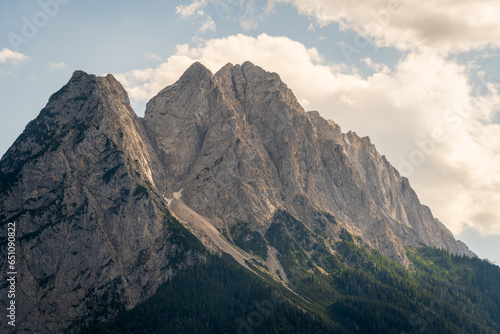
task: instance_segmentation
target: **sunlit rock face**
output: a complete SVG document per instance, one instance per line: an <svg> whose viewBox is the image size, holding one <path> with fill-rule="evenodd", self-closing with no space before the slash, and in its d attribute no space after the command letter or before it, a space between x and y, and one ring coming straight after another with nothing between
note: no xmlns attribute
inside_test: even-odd
<svg viewBox="0 0 500 334"><path fill-rule="evenodd" d="M361 138L351 132L344 134L335 122L325 120L316 112L305 112L291 91L276 73L270 73L247 61L242 65L226 65L214 75L200 63L194 63L176 83L164 89L148 103L144 120L145 127L164 166L170 173L162 184L161 191L169 196L183 188L183 200L198 212L229 228L236 218L249 223L254 230L264 233L277 209L284 209L303 221L312 230L318 226L313 213L319 211L331 212L342 227L359 236L369 245L394 258L407 262L403 245L418 246L427 245L446 249L453 253L461 253L453 236L442 224L436 221L427 207L422 206L408 182L376 150L368 138ZM340 228L326 228L331 237L336 237Z"/></svg>

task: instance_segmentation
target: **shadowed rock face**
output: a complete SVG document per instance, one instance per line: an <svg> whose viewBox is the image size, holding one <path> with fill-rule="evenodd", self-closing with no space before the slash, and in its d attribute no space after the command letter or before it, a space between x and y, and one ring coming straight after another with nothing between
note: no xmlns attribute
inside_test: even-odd
<svg viewBox="0 0 500 334"><path fill-rule="evenodd" d="M236 218L246 221L256 230L262 232L266 230L276 209L282 208L304 221L312 230L315 226L312 211L331 212L345 228L363 238L365 242L386 254L405 262L406 258L403 245L416 246L426 245L444 248L453 253L461 253L453 236L442 224L436 222L429 209L421 204L408 182L376 150L368 138L361 138L351 132L344 134L334 122L325 120L316 112L306 113L298 103L294 95L275 73L270 73L246 61L243 65L227 65L214 75L200 63L193 64L178 82L162 91L148 103L144 120L145 126L167 170L172 171L161 191L168 195L183 188L184 201L201 214L220 221L221 225L231 225ZM331 230L331 237L335 236L336 231Z"/></svg>
<svg viewBox="0 0 500 334"><path fill-rule="evenodd" d="M37 118L28 125L23 133L0 161L1 180L0 213L2 228L10 222L17 223L17 263L18 279L16 299L17 305L17 329L24 332L58 333L69 327L69 331L80 328L94 319L103 319L123 308L130 308L154 292L156 288L177 270L200 258L200 254L189 249L171 228L173 224L160 197L153 192L152 174L161 175L161 171L155 170L157 161L140 121L131 109L126 92L112 76L101 78L76 71L69 83L53 96ZM2 298L6 298L5 284L2 283Z"/></svg>
<svg viewBox="0 0 500 334"><path fill-rule="evenodd" d="M378 153L368 138L361 138L351 132L344 134L334 122L325 120L316 112L305 112L279 76L247 62L242 65L227 65L214 75L200 63L193 64L176 83L164 89L148 103L144 119L138 118L132 110L125 90L112 76L98 77L77 71L66 85L51 97L47 105L0 160L0 222L2 226L15 222L17 229L18 305L31 306L18 309L19 330L47 332L75 331L91 321L115 314L122 308L131 308L154 292L158 286L182 268L204 257L204 247L169 214L165 199L182 190L182 199L190 208L220 227L230 231L236 220L264 237L277 212L287 212L303 222L312 231L320 229L323 234L335 240L344 229L360 237L360 242L380 250L386 255L407 263L404 246L431 246L443 248L453 253L471 255L464 244L458 245L451 233L433 217L429 209L421 204L408 182ZM3 282L0 298L6 298L7 285ZM5 269L7 256L1 256L0 266Z"/></svg>

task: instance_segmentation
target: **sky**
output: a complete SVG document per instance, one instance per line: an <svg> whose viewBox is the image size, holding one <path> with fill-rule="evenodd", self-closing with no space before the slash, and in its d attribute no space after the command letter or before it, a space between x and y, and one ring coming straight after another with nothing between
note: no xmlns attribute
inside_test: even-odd
<svg viewBox="0 0 500 334"><path fill-rule="evenodd" d="M500 2L496 0L192 0L185 1L125 0L50 0L26 1L2 0L0 7L0 156L5 153L30 120L34 119L47 102L49 97L67 82L76 69L99 75L112 74L125 86L137 115L143 116L146 102L164 87L173 83L196 60L215 72L227 63L240 64L248 60L265 69L279 74L306 110L317 110L322 116L339 124L344 132L354 131L361 136L369 136L378 149L411 183L422 203L430 207L434 215L481 257L500 263L500 22Z"/></svg>

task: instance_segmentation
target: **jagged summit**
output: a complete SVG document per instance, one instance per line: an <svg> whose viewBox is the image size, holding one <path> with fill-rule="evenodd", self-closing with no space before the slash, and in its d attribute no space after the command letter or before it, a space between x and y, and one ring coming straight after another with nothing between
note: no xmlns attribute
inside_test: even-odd
<svg viewBox="0 0 500 334"><path fill-rule="evenodd" d="M82 70L75 70L72 75L67 84L68 85L77 85L86 86L92 83L96 83L100 82L102 83L107 82L115 86L122 86L119 82L112 74L108 74L104 76L99 76L92 74L90 74Z"/></svg>
<svg viewBox="0 0 500 334"><path fill-rule="evenodd" d="M130 124L136 121L136 116L130 105L127 93L120 83L111 75L104 77L98 77L94 75L90 75L82 71L75 71L68 83L51 96L46 106L35 119L28 124L23 132L0 160L0 170L9 176L0 180L2 187L7 187L17 180L22 169L29 161L34 160L46 153L57 150L66 139L70 133L78 133L73 139L82 140L87 135L90 124L97 126L101 123L112 123L121 122L124 128L133 128Z"/></svg>
<svg viewBox="0 0 500 334"><path fill-rule="evenodd" d="M195 62L186 70L179 80L180 82L187 81L196 80L200 80L213 77L212 73L209 69L199 62Z"/></svg>
<svg viewBox="0 0 500 334"><path fill-rule="evenodd" d="M108 81L110 83L114 85L121 86L121 85L117 79L111 74L107 74L102 76L98 76L93 74L90 74L82 70L75 70L72 75L69 81L68 80L68 84L80 82L80 83L87 84L90 82Z"/></svg>
<svg viewBox="0 0 500 334"><path fill-rule="evenodd" d="M127 93L123 87L115 77L111 74L101 77L78 70L73 73L68 83L50 97L49 102L44 110L50 109L54 111L77 112L86 108L75 109L65 108L62 106L58 105L58 101L81 101L82 104L91 101L111 98L119 103L127 106L128 111L133 113Z"/></svg>
<svg viewBox="0 0 500 334"><path fill-rule="evenodd" d="M92 74L88 74L88 73L82 70L75 70L73 73L71 79L70 77L70 81L75 80L82 77L89 76L96 77L96 76Z"/></svg>
<svg viewBox="0 0 500 334"><path fill-rule="evenodd" d="M265 112L278 112L282 111L303 114L304 112L293 93L281 79L277 73L269 72L250 62L246 62L241 65L227 65L219 71L215 75L227 99L233 101L233 107L250 116L250 122L261 117L261 114L255 114L256 111ZM271 106L270 104L280 102L289 105L292 109L286 109L276 106ZM258 101L260 108L255 107ZM263 107L267 104L269 106Z"/></svg>

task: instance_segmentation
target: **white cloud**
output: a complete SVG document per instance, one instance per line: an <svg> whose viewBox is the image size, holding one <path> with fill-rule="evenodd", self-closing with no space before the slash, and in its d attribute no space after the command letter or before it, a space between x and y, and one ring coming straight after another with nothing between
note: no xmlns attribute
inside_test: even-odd
<svg viewBox="0 0 500 334"><path fill-rule="evenodd" d="M0 51L0 63L4 63L9 62L16 64L20 62L28 60L30 58L25 55L21 53L5 48Z"/></svg>
<svg viewBox="0 0 500 334"><path fill-rule="evenodd" d="M468 0L375 0L371 1L357 0L268 0L270 8L277 3L292 3L300 13L314 18L319 26L335 22L339 24L341 28L355 31L363 36L368 36L374 39L375 44L381 46L392 46L404 50L429 47L446 52L458 52L483 48L489 46L500 47L500 19L500 2L496 0L484 0L480 1Z"/></svg>
<svg viewBox="0 0 500 334"><path fill-rule="evenodd" d="M214 21L203 9L207 4L207 0L194 0L191 4L187 5L180 5L176 7L176 13L180 15L183 19L194 18L196 22L202 21L202 24L199 30L202 34L208 31L216 32L216 25Z"/></svg>
<svg viewBox="0 0 500 334"><path fill-rule="evenodd" d="M163 59L159 56L155 54L151 53L146 53L145 56L148 60L157 61L162 61Z"/></svg>
<svg viewBox="0 0 500 334"><path fill-rule="evenodd" d="M258 23L252 18L243 18L241 19L240 20L240 25L243 30L247 31L255 29L258 27Z"/></svg>
<svg viewBox="0 0 500 334"><path fill-rule="evenodd" d="M176 13L180 15L184 18L187 18L191 16L196 15L199 13L200 9L206 5L206 1L202 0L203 1L195 1L188 5L180 5L176 7Z"/></svg>
<svg viewBox="0 0 500 334"><path fill-rule="evenodd" d="M242 29L245 31L256 29L265 16L271 14L272 10L266 1L244 0L194 0L188 5L180 5L176 7L176 13L185 19L194 17L203 22L199 32L204 32L208 30L215 31L215 23L211 17L203 10L210 4L217 14L220 20L228 19L239 23Z"/></svg>
<svg viewBox="0 0 500 334"><path fill-rule="evenodd" d="M392 70L367 58L363 62L374 70L374 74L364 77L341 66L330 66L317 50L285 37L273 37L265 34L255 37L240 34L225 38L208 40L201 47L178 46L174 55L157 67L143 70L134 70L117 76L127 89L133 102L144 102L166 86L175 82L185 69L195 61L200 61L214 72L229 62L236 64L249 60L269 71L277 72L294 92L301 103L310 110L317 110L326 118L332 119L341 125L344 131L355 130L361 135L369 135L382 153L388 156L389 160L404 173L411 174L411 181L424 203L430 205L436 216L443 221L457 234L469 226L479 231L500 234L500 126L490 122L500 108L500 95L496 86L485 82L483 89L488 92L477 95L473 88L468 67L427 50L408 52Z"/></svg>
<svg viewBox="0 0 500 334"><path fill-rule="evenodd" d="M58 62L49 62L48 65L49 70L55 70L62 69L66 67L66 64L62 61Z"/></svg>
<svg viewBox="0 0 500 334"><path fill-rule="evenodd" d="M267 13L267 7L262 8L262 7L258 5L262 5L262 3L256 3L255 0L249 0L245 1L241 1L240 4L245 10L245 14L241 17L238 20L242 29L246 31L256 29L259 23L264 17Z"/></svg>
<svg viewBox="0 0 500 334"><path fill-rule="evenodd" d="M210 31L215 32L216 30L216 25L212 18L208 16L205 18L203 23L199 30L202 32Z"/></svg>
<svg viewBox="0 0 500 334"><path fill-rule="evenodd" d="M363 62L370 68L378 72L383 73L389 73L390 71L389 67L383 64L373 63L373 61L368 57L367 57L363 59Z"/></svg>
<svg viewBox="0 0 500 334"><path fill-rule="evenodd" d="M265 16L276 12L276 4L285 3L294 5L300 14L311 17L314 21L309 27L311 31L316 25L321 27L335 22L344 30L351 30L368 39L373 45L395 47L401 50L411 50L429 48L445 53L475 50L491 47L496 48L500 47L500 19L500 2L496 0L483 0L479 1L469 0L370 0L267 0L267 2L257 2L253 0L193 0L189 5L178 5L175 12L184 18L208 16L203 9L211 3L221 19L233 17L244 30L255 29ZM240 15L238 10L244 10L244 15ZM355 40L350 44L355 46Z"/></svg>

